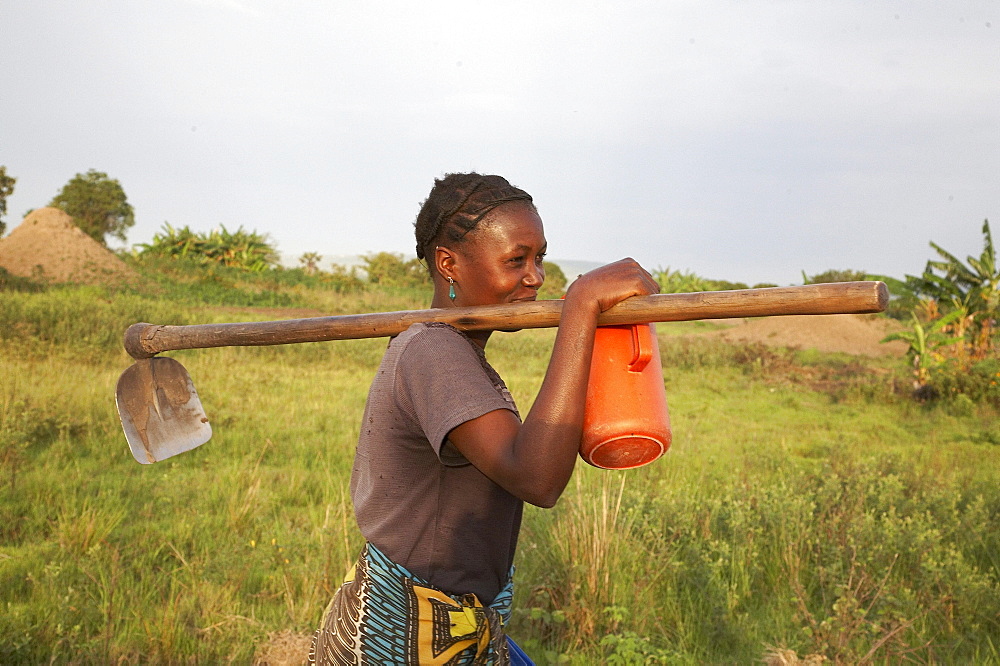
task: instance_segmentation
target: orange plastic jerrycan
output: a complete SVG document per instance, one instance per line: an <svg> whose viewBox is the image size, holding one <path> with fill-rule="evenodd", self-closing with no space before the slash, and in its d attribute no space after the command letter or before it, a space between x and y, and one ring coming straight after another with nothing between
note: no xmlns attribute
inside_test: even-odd
<svg viewBox="0 0 1000 666"><path fill-rule="evenodd" d="M580 455L587 462L599 468L626 469L645 465L659 458L669 447L672 437L661 366L656 338L652 324L601 326L596 329L586 402Z"/></svg>

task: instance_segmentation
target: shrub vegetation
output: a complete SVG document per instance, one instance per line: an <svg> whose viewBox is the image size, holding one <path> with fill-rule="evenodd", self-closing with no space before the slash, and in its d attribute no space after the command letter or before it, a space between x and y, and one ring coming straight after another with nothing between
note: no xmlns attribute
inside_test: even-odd
<svg viewBox="0 0 1000 666"><path fill-rule="evenodd" d="M965 263L933 242L932 246L941 258L928 261L922 276L907 276L905 281L892 281L897 290L909 293L909 301L916 303L910 313L911 329L889 336L886 340L898 339L908 343L914 378L914 395L921 400L943 398L953 400L987 401L1000 407L1000 370L997 353L997 323L1000 316L1000 270L987 219L982 226L984 249L979 257L968 256Z"/></svg>
<svg viewBox="0 0 1000 666"><path fill-rule="evenodd" d="M266 236L253 231L246 231L241 227L234 232L228 231L224 225L209 232L195 232L186 226L177 230L166 222L161 231L155 235L151 243L139 245L139 256L167 257L188 260L209 265L217 264L227 267L259 272L276 266L278 257L276 250Z"/></svg>

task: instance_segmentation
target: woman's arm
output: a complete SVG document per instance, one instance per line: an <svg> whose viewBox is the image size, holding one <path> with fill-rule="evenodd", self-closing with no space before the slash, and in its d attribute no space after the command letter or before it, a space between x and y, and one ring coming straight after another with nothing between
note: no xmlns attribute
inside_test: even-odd
<svg viewBox="0 0 1000 666"><path fill-rule="evenodd" d="M567 293L551 358L539 393L523 424L508 410L498 410L461 424L450 432L449 439L478 469L509 492L523 500L542 507L554 506L572 474L581 440L584 408L597 318L599 313L632 296L656 293L659 287L649 274L631 259L625 259L592 271L577 279Z"/></svg>

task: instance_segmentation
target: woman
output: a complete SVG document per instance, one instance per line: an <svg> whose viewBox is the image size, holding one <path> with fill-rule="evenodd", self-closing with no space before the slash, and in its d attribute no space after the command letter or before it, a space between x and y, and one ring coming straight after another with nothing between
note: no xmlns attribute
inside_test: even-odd
<svg viewBox="0 0 1000 666"><path fill-rule="evenodd" d="M491 332L464 333L444 324L416 324L391 341L369 392L352 474L351 491L359 526L367 542L360 559L328 607L314 641L312 658L316 663L378 664L393 663L474 664L531 663L505 635L503 625L509 617L514 555L524 502L551 508L565 488L577 458L597 315L625 298L657 292L658 286L648 273L629 258L580 276L568 289L548 369L537 398L523 423L504 383L487 362L484 351ZM471 174L451 174L437 181L416 220L417 256L427 262L435 286L431 307L440 308L533 301L544 280L543 260L547 247L542 223L529 195L500 177Z"/></svg>

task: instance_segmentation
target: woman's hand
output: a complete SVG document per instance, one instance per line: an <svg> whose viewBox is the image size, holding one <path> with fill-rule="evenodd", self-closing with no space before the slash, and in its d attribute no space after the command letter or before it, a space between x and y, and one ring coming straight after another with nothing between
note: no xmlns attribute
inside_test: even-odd
<svg viewBox="0 0 1000 666"><path fill-rule="evenodd" d="M596 313L603 312L618 303L633 296L659 293L659 286L650 273L629 257L616 262L600 267L581 276L572 283L566 295L566 302L578 302L582 305L590 303L597 307Z"/></svg>

